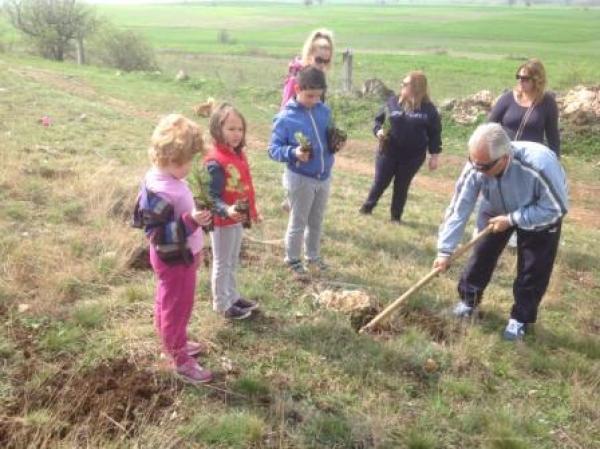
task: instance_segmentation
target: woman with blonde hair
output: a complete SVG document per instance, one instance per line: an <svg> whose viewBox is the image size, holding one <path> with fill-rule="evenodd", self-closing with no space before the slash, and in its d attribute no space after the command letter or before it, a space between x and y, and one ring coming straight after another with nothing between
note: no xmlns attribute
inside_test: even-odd
<svg viewBox="0 0 600 449"><path fill-rule="evenodd" d="M375 119L373 131L379 142L379 150L376 157L375 178L367 198L360 209L361 214L371 214L379 199L392 180L394 180L391 209L391 222L400 224L411 181L425 160L428 151L430 155L428 166L431 171L438 168L438 157L441 150L441 121L435 105L429 99L426 75L421 71L413 71L408 73L402 82L400 95L391 96Z"/></svg>
<svg viewBox="0 0 600 449"><path fill-rule="evenodd" d="M301 57L297 57L289 63L287 76L284 85L282 96L281 109L295 94L296 77L299 71L305 66L312 65L325 72L331 68L334 49L333 34L330 30L324 29L318 29L312 31L304 43Z"/></svg>
<svg viewBox="0 0 600 449"><path fill-rule="evenodd" d="M489 121L501 124L513 140L533 141L546 145L560 157L560 139L558 125L558 108L553 95L546 91L546 74L544 66L539 59L530 59L519 67L515 75L517 83L513 90L505 93L498 99L488 117Z"/></svg>

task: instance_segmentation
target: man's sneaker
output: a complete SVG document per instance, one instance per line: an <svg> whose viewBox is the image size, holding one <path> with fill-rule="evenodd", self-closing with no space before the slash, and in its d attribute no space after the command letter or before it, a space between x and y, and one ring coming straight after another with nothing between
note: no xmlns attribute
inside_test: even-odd
<svg viewBox="0 0 600 449"><path fill-rule="evenodd" d="M362 205L359 210L359 213L363 215L371 215L372 213L372 208L369 207L365 205Z"/></svg>
<svg viewBox="0 0 600 449"><path fill-rule="evenodd" d="M259 305L257 301L249 300L241 297L236 301L234 302L234 306L239 307L237 308L249 310L251 311L256 309L260 306Z"/></svg>
<svg viewBox="0 0 600 449"><path fill-rule="evenodd" d="M190 341L189 340L186 344L186 351L189 356L192 357L199 355L206 355L208 352L208 347L205 343Z"/></svg>
<svg viewBox="0 0 600 449"><path fill-rule="evenodd" d="M526 332L526 324L518 321L512 318L510 318L506 327L503 333L503 338L506 340L513 341L518 340L522 340Z"/></svg>
<svg viewBox="0 0 600 449"><path fill-rule="evenodd" d="M213 381L213 375L211 371L203 368L193 359L189 359L186 363L177 367L176 371L183 381L190 383L207 383Z"/></svg>
<svg viewBox="0 0 600 449"><path fill-rule="evenodd" d="M295 260L297 261L293 261L287 262L288 267L291 271L294 276L297 280L304 280L308 279L309 275L308 271L307 271L300 260Z"/></svg>
<svg viewBox="0 0 600 449"><path fill-rule="evenodd" d="M252 311L247 309L242 309L235 305L233 305L224 312L223 316L228 319L235 320L242 320L247 318L251 315Z"/></svg>
<svg viewBox="0 0 600 449"><path fill-rule="evenodd" d="M307 265L309 270L319 271L320 272L324 272L329 270L329 266L324 262L322 258L318 258L314 260L307 260Z"/></svg>
<svg viewBox="0 0 600 449"><path fill-rule="evenodd" d="M459 301L455 306L452 311L453 315L457 318L466 318L471 317L474 311L474 307L468 305L462 301Z"/></svg>
<svg viewBox="0 0 600 449"><path fill-rule="evenodd" d="M399 218L392 217L390 220L390 223L393 224L397 225L401 225L402 223L401 219Z"/></svg>

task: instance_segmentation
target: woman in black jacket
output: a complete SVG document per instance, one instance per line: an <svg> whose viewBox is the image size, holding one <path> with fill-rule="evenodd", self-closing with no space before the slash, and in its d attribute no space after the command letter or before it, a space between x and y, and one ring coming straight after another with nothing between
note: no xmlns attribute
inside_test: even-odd
<svg viewBox="0 0 600 449"><path fill-rule="evenodd" d="M395 223L400 223L407 196L410 183L425 160L428 151L430 155L428 165L430 170L435 170L438 166L438 158L441 151L441 123L438 111L428 97L426 76L420 71L412 71L402 80L401 95L390 97L380 113L375 118L375 125L373 131L379 142L379 150L376 157L375 178L367 198L359 212L363 214L370 214L381 196L392 180L394 180L391 208L391 220Z"/></svg>

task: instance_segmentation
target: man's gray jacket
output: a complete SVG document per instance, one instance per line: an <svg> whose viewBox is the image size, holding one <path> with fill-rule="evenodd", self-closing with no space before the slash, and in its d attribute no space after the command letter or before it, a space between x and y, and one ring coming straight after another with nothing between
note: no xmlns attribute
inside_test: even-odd
<svg viewBox="0 0 600 449"><path fill-rule="evenodd" d="M547 229L557 222L568 212L568 194L565 173L555 154L545 146L534 142L516 141L511 143L513 152L503 173L496 177L490 177L476 170L470 162L466 164L456 184L454 195L445 215L445 219L440 228L438 239L438 256L447 256L452 254L460 242L467 222L481 192L483 200L477 220L478 229L483 229L491 217L508 214L511 224L525 230L535 231Z"/></svg>

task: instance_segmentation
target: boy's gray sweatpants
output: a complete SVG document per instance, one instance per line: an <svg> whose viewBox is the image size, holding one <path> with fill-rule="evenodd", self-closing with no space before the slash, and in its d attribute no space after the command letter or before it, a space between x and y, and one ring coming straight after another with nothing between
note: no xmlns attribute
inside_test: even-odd
<svg viewBox="0 0 600 449"><path fill-rule="evenodd" d="M320 244L322 224L330 189L331 179L320 180L297 174L286 168L287 173L288 195L291 207L285 241L286 250L285 261L288 262L300 260L303 240L304 242L304 255L306 260L315 261L320 257Z"/></svg>
<svg viewBox="0 0 600 449"><path fill-rule="evenodd" d="M211 285L213 301L213 310L220 313L224 312L232 306L234 302L240 298L236 283L235 275L240 255L243 231L242 223L238 223L234 225L215 227L213 233L211 234L213 262L211 280Z"/></svg>

